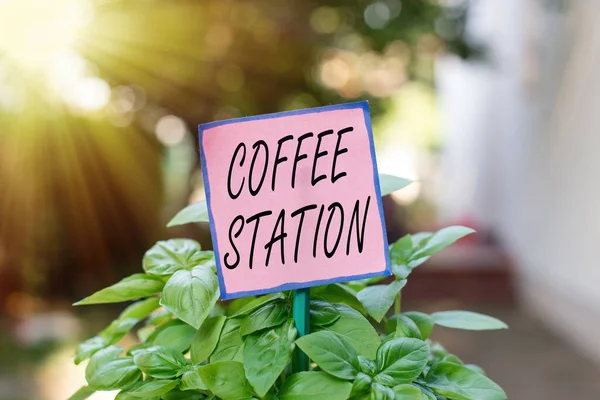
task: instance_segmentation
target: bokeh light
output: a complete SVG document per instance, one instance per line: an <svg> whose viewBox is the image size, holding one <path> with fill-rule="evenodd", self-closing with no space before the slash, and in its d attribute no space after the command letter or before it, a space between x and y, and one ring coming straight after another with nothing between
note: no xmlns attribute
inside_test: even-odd
<svg viewBox="0 0 600 400"><path fill-rule="evenodd" d="M386 26L390 19L391 15L390 10L388 6L385 2L381 1L377 1L367 6L364 12L364 19L368 26L374 29L380 29Z"/></svg>
<svg viewBox="0 0 600 400"><path fill-rule="evenodd" d="M159 119L156 125L156 136L161 142L167 146L172 146L177 144L182 141L187 132L187 128L183 120L173 115L166 115Z"/></svg>
<svg viewBox="0 0 600 400"><path fill-rule="evenodd" d="M332 7L323 6L318 8L313 11L310 17L310 24L314 31L321 34L329 34L333 33L337 30L340 25L342 19L339 11Z"/></svg>

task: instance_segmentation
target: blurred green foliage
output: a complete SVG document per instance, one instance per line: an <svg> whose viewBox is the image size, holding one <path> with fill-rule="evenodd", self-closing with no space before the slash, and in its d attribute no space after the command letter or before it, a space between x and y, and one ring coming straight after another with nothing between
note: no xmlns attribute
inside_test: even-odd
<svg viewBox="0 0 600 400"><path fill-rule="evenodd" d="M186 177L195 163L195 126L206 121L366 99L370 100L374 119L384 114L390 97L408 81L432 85L435 56L447 51L466 57L478 56L480 50L465 39L464 23L467 10L461 2L449 9L432 0L118 0L112 1L56 0L51 7L28 7L34 0L8 0L0 5L4 23L0 31L0 52L0 187L12 195L0 197L0 304L8 304L9 293L35 288L38 295L76 297L137 268L135 262L150 243L165 235L163 220L188 202L192 189L200 187L198 179ZM186 152L172 144L185 136ZM34 32L26 42L20 40L22 32ZM199 237L198 230L176 233ZM81 282L76 290L70 282ZM160 134L160 122L167 135Z"/></svg>
<svg viewBox="0 0 600 400"><path fill-rule="evenodd" d="M194 126L198 123L216 119L343 102L355 98L375 100L374 114L382 112L381 103L391 92L376 93L364 84L347 91L340 82L324 82L322 71L323 61L340 50L350 56L379 55L395 50L406 71L406 78L431 82L434 56L446 50L464 57L471 57L478 54L479 49L465 41L464 22L467 10L463 4L446 9L433 0L340 0L220 1L155 0L148 2L131 1L111 2L98 5L95 19L85 32L86 39L80 41L79 51L98 66L102 77L113 85L136 84L144 88L151 103L170 109ZM370 71L364 69L379 67L363 62L356 73L363 79ZM346 73L343 66L332 72Z"/></svg>

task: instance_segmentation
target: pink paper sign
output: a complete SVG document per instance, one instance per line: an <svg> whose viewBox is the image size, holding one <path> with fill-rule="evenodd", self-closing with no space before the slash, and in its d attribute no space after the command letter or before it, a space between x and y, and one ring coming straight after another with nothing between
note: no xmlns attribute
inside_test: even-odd
<svg viewBox="0 0 600 400"><path fill-rule="evenodd" d="M227 299L391 274L390 264L368 105L367 101L214 122L199 126L201 158L212 237L222 298Z"/></svg>

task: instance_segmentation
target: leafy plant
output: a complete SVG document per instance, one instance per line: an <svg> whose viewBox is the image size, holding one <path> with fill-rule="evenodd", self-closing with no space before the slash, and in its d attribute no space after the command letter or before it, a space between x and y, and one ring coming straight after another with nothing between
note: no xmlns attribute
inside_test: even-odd
<svg viewBox="0 0 600 400"><path fill-rule="evenodd" d="M506 400L505 392L477 366L466 364L429 338L435 325L459 329L484 330L508 328L504 323L492 317L466 311L444 311L431 314L401 310L401 291L412 271L434 254L472 232L469 228L454 226L436 232L407 235L389 246L394 276L388 284L386 277L311 288L311 333L299 338L292 317L292 292L284 292L221 303L213 253L202 249L197 242L187 239L176 239L158 242L144 255L143 266L145 273L135 274L80 301L76 305L110 303L134 300L107 328L79 345L75 358L77 364L87 360L86 377L88 385L75 393L70 399L85 399L96 391L119 390L116 400L147 399L181 400L206 399L240 400L253 398L288 400L320 399L329 400L359 399L394 400ZM172 225L206 220L206 204L199 203L186 208L173 219ZM300 350L307 354L313 363L310 371L291 373L292 352ZM380 176L383 195L404 186L410 182L394 177ZM132 331L136 332L139 343L128 349L118 346L119 341Z"/></svg>

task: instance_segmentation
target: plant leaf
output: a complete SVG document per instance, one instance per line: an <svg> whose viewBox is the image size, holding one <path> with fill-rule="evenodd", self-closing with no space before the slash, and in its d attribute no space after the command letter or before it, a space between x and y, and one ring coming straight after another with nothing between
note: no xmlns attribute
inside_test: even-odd
<svg viewBox="0 0 600 400"><path fill-rule="evenodd" d="M413 252L413 240L411 234L407 234L395 242L389 246L390 256L392 262L396 262L400 263L408 261Z"/></svg>
<svg viewBox="0 0 600 400"><path fill-rule="evenodd" d="M202 380L200 376L199 371L200 366L194 366L184 372L181 378L181 382L180 389L185 391L188 390L208 390L208 388Z"/></svg>
<svg viewBox="0 0 600 400"><path fill-rule="evenodd" d="M265 306L254 311L245 317L242 321L240 327L240 334L243 336L262 330L280 325L288 319L288 313L287 306L283 303L277 302L275 303L270 303Z"/></svg>
<svg viewBox="0 0 600 400"><path fill-rule="evenodd" d="M115 359L123 352L124 348L120 346L109 346L96 353L86 368L93 368L94 364L98 364L97 367L101 363L110 361Z"/></svg>
<svg viewBox="0 0 600 400"><path fill-rule="evenodd" d="M125 388L131 386L141 378L141 372L134 363L131 357L118 357L123 348L111 346L107 348L100 350L93 355L86 369L86 379L90 388L97 390L115 390Z"/></svg>
<svg viewBox="0 0 600 400"><path fill-rule="evenodd" d="M217 316L206 319L197 332L192 340L191 344L190 353L191 359L194 364L198 364L208 359L216 347L222 330L227 318L223 316Z"/></svg>
<svg viewBox="0 0 600 400"><path fill-rule="evenodd" d="M446 362L453 363L457 364L462 365L464 364L461 359L457 356L453 354L448 354L442 358L441 362Z"/></svg>
<svg viewBox="0 0 600 400"><path fill-rule="evenodd" d="M320 331L299 338L296 343L308 357L318 364L321 369L330 374L339 378L349 380L354 379L360 370L359 362L357 353L351 345L335 333L326 331Z"/></svg>
<svg viewBox="0 0 600 400"><path fill-rule="evenodd" d="M227 302L227 306L225 309L225 316L232 316L249 304L255 302L258 297L252 296L245 296L247 297L242 297L231 300ZM277 292L282 295L284 293Z"/></svg>
<svg viewBox="0 0 600 400"><path fill-rule="evenodd" d="M366 278L366 279L350 281L349 282L345 282L344 285L355 292L358 292L368 286L368 285L377 283L374 278ZM388 277L386 276L382 276L384 277L376 277L384 279Z"/></svg>
<svg viewBox="0 0 600 400"><path fill-rule="evenodd" d="M311 288L311 296L318 297L331 303L340 303L345 304L353 308L363 314L367 314L357 297L357 293L352 289L346 285L342 284L327 284L329 285L319 286Z"/></svg>
<svg viewBox="0 0 600 400"><path fill-rule="evenodd" d="M185 353L190 347L190 345L197 331L192 327L185 323L181 322L181 323L171 325L161 330L156 336L153 341L153 346L163 346L168 347L180 353Z"/></svg>
<svg viewBox="0 0 600 400"><path fill-rule="evenodd" d="M377 367L374 361L366 357L362 356L359 355L358 358L360 370L364 373L371 377L375 376L377 373Z"/></svg>
<svg viewBox="0 0 600 400"><path fill-rule="evenodd" d="M379 174L379 180L381 195L382 197L390 194L395 191L403 188L407 186L413 182L411 180L387 174Z"/></svg>
<svg viewBox="0 0 600 400"><path fill-rule="evenodd" d="M447 354L448 356L448 352L440 343L436 342L432 342L430 346L430 364L432 364L441 361Z"/></svg>
<svg viewBox="0 0 600 400"><path fill-rule="evenodd" d="M325 326L330 325L336 321L340 318L340 314L338 310L330 303L326 301L322 300L310 300L310 324L317 326Z"/></svg>
<svg viewBox="0 0 600 400"><path fill-rule="evenodd" d="M152 333L148 336L146 340L147 344L152 344L158 335L164 330L172 326L181 325L179 324L184 324L184 322L178 319L170 319L170 320L158 326L152 328L155 328Z"/></svg>
<svg viewBox="0 0 600 400"><path fill-rule="evenodd" d="M407 384L404 384L393 387L393 391L395 394L395 400L428 400L428 398L420 389L415 386Z"/></svg>
<svg viewBox="0 0 600 400"><path fill-rule="evenodd" d="M430 256L464 237L475 232L473 229L461 226L452 226L441 229L426 239L419 243L419 249L411 256L412 260Z"/></svg>
<svg viewBox="0 0 600 400"><path fill-rule="evenodd" d="M406 284L407 280L396 280L388 285L379 285L369 286L365 288L358 293L357 297L369 314L378 322L380 322L386 314L394 302L395 298L400 291Z"/></svg>
<svg viewBox="0 0 600 400"><path fill-rule="evenodd" d="M427 339L430 335L435 323L433 319L430 315L420 312L415 311L403 312L402 315L411 319L415 323L419 330L421 335L421 339L423 340Z"/></svg>
<svg viewBox="0 0 600 400"><path fill-rule="evenodd" d="M119 319L123 319L134 318L140 320L144 319L154 311L159 308L159 297L152 297L147 299L133 303L124 309L119 316Z"/></svg>
<svg viewBox="0 0 600 400"><path fill-rule="evenodd" d="M133 356L133 353L138 350L145 349L151 347L151 344L145 343L140 343L129 348L126 354L127 355L129 356Z"/></svg>
<svg viewBox="0 0 600 400"><path fill-rule="evenodd" d="M485 376L487 375L485 371L480 366L473 364L464 364L464 366L470 369L475 372Z"/></svg>
<svg viewBox="0 0 600 400"><path fill-rule="evenodd" d="M426 366L429 355L429 346L424 342L420 340L412 338L394 338L381 344L377 351L376 361L379 372L391 376L398 384L409 383L416 379L421 373Z"/></svg>
<svg viewBox="0 0 600 400"><path fill-rule="evenodd" d="M250 384L245 377L243 363L232 361L221 361L203 366L198 369L201 378L211 392L224 400L241 400L250 398L254 396L252 388Z"/></svg>
<svg viewBox="0 0 600 400"><path fill-rule="evenodd" d="M508 327L505 323L493 317L469 311L444 311L433 313L432 316L435 324L449 328L472 330L490 330L507 329Z"/></svg>
<svg viewBox="0 0 600 400"><path fill-rule="evenodd" d="M228 318L225 322L223 327L216 347L210 356L210 363L221 361L243 361L243 340L240 331L241 318Z"/></svg>
<svg viewBox="0 0 600 400"><path fill-rule="evenodd" d="M145 381L131 389L126 392L131 396L145 399L160 396L170 391L179 385L180 381L178 380L157 380L153 381Z"/></svg>
<svg viewBox="0 0 600 400"><path fill-rule="evenodd" d="M125 390L121 390L115 397L114 400L137 400L137 398L129 394L128 389L123 389ZM152 399L147 399L150 400L161 400L158 398L150 398Z"/></svg>
<svg viewBox="0 0 600 400"><path fill-rule="evenodd" d="M213 254L210 252L202 252L200 244L194 240L188 239L171 239L164 241L159 241L146 252L143 259L143 268L146 273L160 276L171 275L180 270L189 270L212 259Z"/></svg>
<svg viewBox="0 0 600 400"><path fill-rule="evenodd" d="M156 277L142 273L134 274L75 303L74 306L96 304L113 303L134 300L141 298L150 296L160 292L164 286L164 282L160 279Z"/></svg>
<svg viewBox="0 0 600 400"><path fill-rule="evenodd" d="M126 319L118 319L113 321L109 326L99 333L100 337L104 338L107 344L115 344L129 332L140 320L136 318L128 318Z"/></svg>
<svg viewBox="0 0 600 400"><path fill-rule="evenodd" d="M395 395L394 391L390 388L383 385L379 383L373 383L371 387L371 393L368 400L395 400Z"/></svg>
<svg viewBox="0 0 600 400"><path fill-rule="evenodd" d="M98 350L91 358L86 368L85 374L86 380L90 379L102 365L116 359L123 352L123 347L111 346L106 347L106 348Z"/></svg>
<svg viewBox="0 0 600 400"><path fill-rule="evenodd" d="M270 294L254 298L239 309L230 316L233 317L245 316L269 303L280 300L285 300L284 294L280 292Z"/></svg>
<svg viewBox="0 0 600 400"><path fill-rule="evenodd" d="M100 367L90 378L88 381L89 386L97 390L113 390L122 389L130 386L142 378L141 372L133 362L132 357L123 357L108 362Z"/></svg>
<svg viewBox="0 0 600 400"><path fill-rule="evenodd" d="M430 369L426 377L427 386L436 393L454 400L506 400L507 397L504 391L495 383L487 377L461 365L451 363L441 362L433 365Z"/></svg>
<svg viewBox="0 0 600 400"><path fill-rule="evenodd" d="M178 271L172 276L168 280L164 288L161 300L161 304L180 319L198 329L209 314L219 297L219 291L218 280L216 275L211 268L199 266L193 268L191 271L185 270Z"/></svg>
<svg viewBox="0 0 600 400"><path fill-rule="evenodd" d="M406 235L391 246L390 247L390 256L392 264L392 271L395 276L401 279L405 279L409 276L413 269L427 261L432 256L428 255L419 255L418 252L434 234L429 232L421 232L413 235Z"/></svg>
<svg viewBox="0 0 600 400"><path fill-rule="evenodd" d="M389 387L394 387L396 384L394 378L388 375L383 373L378 373L373 379L374 382Z"/></svg>
<svg viewBox="0 0 600 400"><path fill-rule="evenodd" d="M411 270L424 263L432 256L429 255L422 256L417 253L426 245L429 240L433 237L434 233L430 232L419 232L411 235L412 244L412 250L411 257L408 263L408 266Z"/></svg>
<svg viewBox="0 0 600 400"><path fill-rule="evenodd" d="M169 347L155 346L133 351L133 362L146 374L154 378L161 379L166 379L173 378L180 375L181 369L186 366L186 362L182 355Z"/></svg>
<svg viewBox="0 0 600 400"><path fill-rule="evenodd" d="M258 396L262 398L269 390L286 367L290 361L294 347L294 342L297 332L292 319L288 322L274 329L250 335L246 338L244 349L244 368L246 376Z"/></svg>
<svg viewBox="0 0 600 400"><path fill-rule="evenodd" d="M414 382L413 381L412 385L420 389L423 395L425 396L423 400L438 400L438 399L444 400L444 397L440 396L439 398L436 395L432 390L425 386L425 382L423 382L419 380L418 383Z"/></svg>
<svg viewBox="0 0 600 400"><path fill-rule="evenodd" d="M390 258L392 265L392 271L395 276L401 279L406 279L413 269L427 261L433 254L439 251L465 236L474 232L472 229L460 226L455 226L444 228L435 233L423 232L412 235L406 235L394 243L390 247Z"/></svg>
<svg viewBox="0 0 600 400"><path fill-rule="evenodd" d="M346 341L356 350L358 354L371 359L375 358L376 352L381 340L378 334L371 324L361 313L346 305L342 304L333 304L340 313L340 318L335 322L329 326L318 328L318 330L323 330L335 332L339 335Z"/></svg>
<svg viewBox="0 0 600 400"><path fill-rule="evenodd" d="M392 271L393 275L400 279L405 280L411 274L412 270L408 265L403 263L401 264L394 264L393 262L392 267Z"/></svg>
<svg viewBox="0 0 600 400"><path fill-rule="evenodd" d="M350 399L358 396L365 395L369 393L372 381L371 377L365 373L359 372L354 380L352 384L352 390L351 388Z"/></svg>
<svg viewBox="0 0 600 400"><path fill-rule="evenodd" d="M193 390L182 391L178 389L175 389L165 394L160 398L163 400L197 400L212 399L199 391ZM153 398L149 400L154 400Z"/></svg>
<svg viewBox="0 0 600 400"><path fill-rule="evenodd" d="M97 391L87 386L83 386L68 399L69 400L84 400L86 399L96 392Z"/></svg>
<svg viewBox="0 0 600 400"><path fill-rule="evenodd" d="M201 201L187 206L181 210L171 219L167 225L167 227L171 227L181 225L192 223L201 222L209 222L208 212L207 207L206 201Z"/></svg>
<svg viewBox="0 0 600 400"><path fill-rule="evenodd" d="M279 400L346 400L350 394L352 384L348 382L334 377L324 372L316 372L299 372L288 377L278 393Z"/></svg>
<svg viewBox="0 0 600 400"><path fill-rule="evenodd" d="M108 346L108 341L104 338L99 336L95 336L80 343L77 348L74 362L77 366L83 361L89 358L98 351Z"/></svg>
<svg viewBox="0 0 600 400"><path fill-rule="evenodd" d="M422 339L421 333L418 327L413 320L409 318L404 315L397 315L395 319L396 325L395 333L394 337L398 338L405 337L411 338Z"/></svg>
<svg viewBox="0 0 600 400"><path fill-rule="evenodd" d="M148 318L147 322L150 324L158 326L163 324L169 321L173 318L173 314L166 309L165 308L161 308L161 309L151 314Z"/></svg>
<svg viewBox="0 0 600 400"><path fill-rule="evenodd" d="M406 279L412 270L408 265L413 251L413 241L411 235L408 234L395 242L389 247L390 255L390 259L392 266L392 271L395 276L401 279Z"/></svg>

